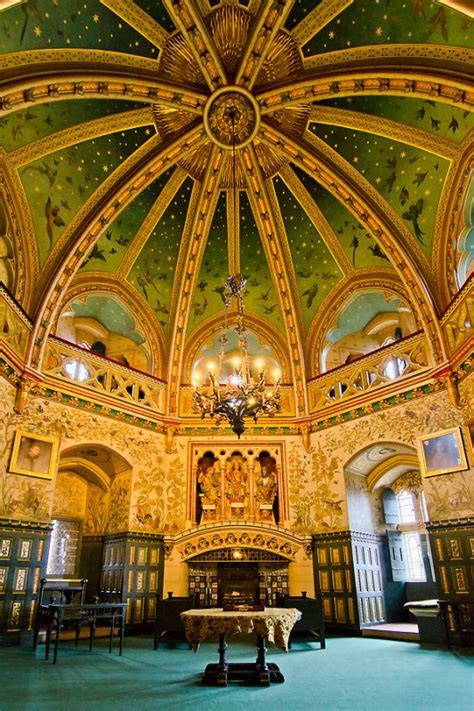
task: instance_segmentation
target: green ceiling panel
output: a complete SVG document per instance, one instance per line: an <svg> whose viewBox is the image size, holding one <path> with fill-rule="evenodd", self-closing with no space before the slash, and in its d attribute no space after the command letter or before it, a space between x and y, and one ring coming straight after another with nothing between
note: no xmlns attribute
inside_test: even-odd
<svg viewBox="0 0 474 711"><path fill-rule="evenodd" d="M331 253L318 232L295 196L280 178L276 177L273 181L281 210L283 214L285 227L293 260L298 291L302 309L304 326L307 330L321 303L336 283L341 277L341 273Z"/></svg>
<svg viewBox="0 0 474 711"><path fill-rule="evenodd" d="M286 29L289 31L293 30L295 26L301 22L316 6L320 5L323 0L313 0L312 2L307 0L296 0L288 15L285 25Z"/></svg>
<svg viewBox="0 0 474 711"><path fill-rule="evenodd" d="M114 273L119 266L128 249L133 246L133 240L142 223L174 170L174 168L168 171L135 198L119 216L111 223L81 267L81 272L99 270Z"/></svg>
<svg viewBox="0 0 474 711"><path fill-rule="evenodd" d="M346 209L344 205L306 173L297 167L292 165L295 172L312 196L328 222L330 223L346 254L355 268L390 266L388 257L353 215Z"/></svg>
<svg viewBox="0 0 474 711"><path fill-rule="evenodd" d="M180 242L185 223L194 180L187 178L177 192L164 213L162 218L153 231L129 273L128 280L145 298L155 312L162 327L166 328L169 317L169 309Z"/></svg>
<svg viewBox="0 0 474 711"><path fill-rule="evenodd" d="M328 106L355 111L393 120L432 133L435 137L439 136L460 143L474 127L474 112L467 111L444 103L408 97L390 96L378 96L363 96L343 97L321 102L321 106Z"/></svg>
<svg viewBox="0 0 474 711"><path fill-rule="evenodd" d="M99 49L153 57L157 56L158 50L147 40L98 0L88 0L82 3L59 0L28 0L1 13L3 30L0 34L0 53L40 49L67 48L71 47Z"/></svg>
<svg viewBox="0 0 474 711"><path fill-rule="evenodd" d="M143 104L129 101L105 99L81 99L72 104L71 101L61 101L48 104L39 104L6 116L0 119L0 143L8 152L55 132L101 117L122 112L143 108Z"/></svg>
<svg viewBox="0 0 474 711"><path fill-rule="evenodd" d="M344 128L312 123L310 129L337 151L371 183L405 222L416 238L427 256L431 258L431 245L437 210L447 171L449 167L449 162L420 149L386 138Z"/></svg>
<svg viewBox="0 0 474 711"><path fill-rule="evenodd" d="M472 47L472 27L468 18L463 14L429 0L356 0L326 26L304 46L303 51L306 56L332 51L377 44L406 43L447 44Z"/></svg>
<svg viewBox="0 0 474 711"><path fill-rule="evenodd" d="M40 262L44 262L51 248L76 213L98 186L133 152L146 140L154 129L146 128L137 128L109 136L105 136L84 142L51 154L32 163L20 170L20 174L29 202L38 243Z"/></svg>
<svg viewBox="0 0 474 711"><path fill-rule="evenodd" d="M226 192L221 192L214 215L205 250L188 322L188 332L192 331L205 319L221 311L224 307L224 282L228 272L227 235L226 202Z"/></svg>
<svg viewBox="0 0 474 711"><path fill-rule="evenodd" d="M262 243L246 193L241 193L240 210L240 221L241 273L248 278L247 288L248 292L245 299L245 309L254 313L269 322L279 330L284 331L283 320L281 315L278 296L274 288L269 268Z"/></svg>
<svg viewBox="0 0 474 711"><path fill-rule="evenodd" d="M171 19L165 8L162 0L134 0L136 5L137 5L153 18L166 30L171 33L174 32L175 28Z"/></svg>

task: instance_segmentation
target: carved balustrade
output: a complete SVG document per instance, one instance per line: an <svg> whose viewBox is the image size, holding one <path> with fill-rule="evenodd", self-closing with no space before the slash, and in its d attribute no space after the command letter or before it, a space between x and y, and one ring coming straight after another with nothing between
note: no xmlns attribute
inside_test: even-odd
<svg viewBox="0 0 474 711"><path fill-rule="evenodd" d="M342 401L362 397L380 389L393 388L394 384L429 370L432 366L426 339L424 333L418 333L382 348L351 363L314 378L308 386L310 413L333 407Z"/></svg>
<svg viewBox="0 0 474 711"><path fill-rule="evenodd" d="M165 400L165 385L162 381L90 352L84 349L65 342L58 338L50 337L47 347L43 368L43 372L47 377L61 381L62 389L66 380L69 384L69 390L73 389L76 393L82 390L91 392L99 396L118 401L116 405L126 407L131 405L150 410L157 414L163 414L163 407Z"/></svg>
<svg viewBox="0 0 474 711"><path fill-rule="evenodd" d="M27 317L0 283L0 334L2 345L16 359L20 362L24 359L25 351L31 326Z"/></svg>

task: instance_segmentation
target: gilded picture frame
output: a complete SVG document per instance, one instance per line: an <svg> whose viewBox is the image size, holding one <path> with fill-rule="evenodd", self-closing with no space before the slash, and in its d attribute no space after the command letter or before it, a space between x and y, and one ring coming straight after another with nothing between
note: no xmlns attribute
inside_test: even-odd
<svg viewBox="0 0 474 711"><path fill-rule="evenodd" d="M429 477L452 472L462 471L468 468L468 464L460 426L446 430L440 431L419 437L417 442L421 473L423 477Z"/></svg>
<svg viewBox="0 0 474 711"><path fill-rule="evenodd" d="M9 468L9 472L50 480L53 478L56 469L59 447L59 438L54 436L42 435L35 433L20 430L16 430L15 434Z"/></svg>

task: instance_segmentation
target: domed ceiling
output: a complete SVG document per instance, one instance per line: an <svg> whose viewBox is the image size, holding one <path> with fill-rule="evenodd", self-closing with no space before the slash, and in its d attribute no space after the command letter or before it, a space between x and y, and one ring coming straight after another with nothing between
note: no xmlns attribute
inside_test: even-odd
<svg viewBox="0 0 474 711"><path fill-rule="evenodd" d="M453 184L472 139L472 21L465 15L428 0L250 0L246 2L202 0L28 0L1 12L0 156L6 178L4 201L16 207L23 247L17 249L15 294L37 319L35 344L39 347L67 300L90 291L115 294L141 314L173 360L155 372L166 378L180 377L185 344L220 321L223 309L223 283L227 274L240 272L249 277L245 310L254 326L265 324L287 345L294 379L312 376L318 370L310 350L316 333L351 293L364 288L394 293L411 307L419 327L425 327L450 296L444 285L445 214ZM233 170L230 107L234 115L236 162Z"/></svg>

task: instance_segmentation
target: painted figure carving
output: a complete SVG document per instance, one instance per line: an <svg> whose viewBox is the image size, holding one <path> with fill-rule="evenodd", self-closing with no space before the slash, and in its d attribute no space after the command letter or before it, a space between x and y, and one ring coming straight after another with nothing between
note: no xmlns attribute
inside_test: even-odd
<svg viewBox="0 0 474 711"><path fill-rule="evenodd" d="M241 460L238 459L234 459L231 464L231 469L226 474L226 495L230 501L230 503L243 503L245 500L247 492L247 474L244 470Z"/></svg>
<svg viewBox="0 0 474 711"><path fill-rule="evenodd" d="M257 501L263 504L273 504L277 491L277 484L275 475L265 464L261 468L260 476L257 477L256 486L256 494L255 494Z"/></svg>
<svg viewBox="0 0 474 711"><path fill-rule="evenodd" d="M219 473L215 471L214 467L212 464L202 469L198 477L198 483L200 487L200 491L199 493L201 500L204 505L215 505L219 498L220 493L219 491L220 485L219 478Z"/></svg>

